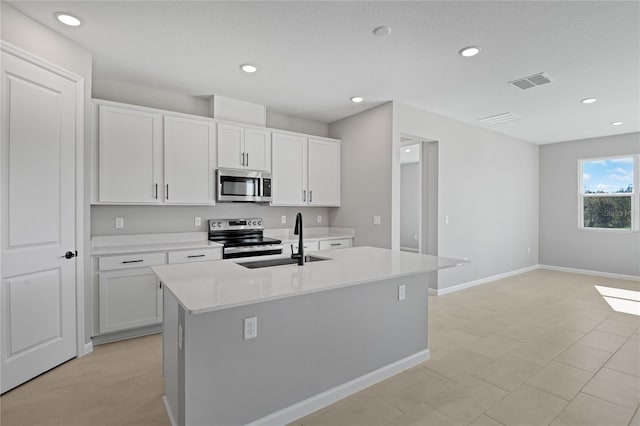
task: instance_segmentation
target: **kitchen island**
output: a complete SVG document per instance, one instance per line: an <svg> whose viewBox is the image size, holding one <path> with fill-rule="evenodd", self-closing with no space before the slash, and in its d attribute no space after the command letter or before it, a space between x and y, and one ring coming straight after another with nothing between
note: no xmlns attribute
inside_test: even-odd
<svg viewBox="0 0 640 426"><path fill-rule="evenodd" d="M254 259L229 260L158 266L152 268L164 285L163 349L166 405L173 425L198 425L285 424L428 359L427 332L428 282L430 272L463 264L460 260L368 247L358 247L317 253L323 260L305 264L249 269L241 265ZM255 318L256 324L244 320Z"/></svg>

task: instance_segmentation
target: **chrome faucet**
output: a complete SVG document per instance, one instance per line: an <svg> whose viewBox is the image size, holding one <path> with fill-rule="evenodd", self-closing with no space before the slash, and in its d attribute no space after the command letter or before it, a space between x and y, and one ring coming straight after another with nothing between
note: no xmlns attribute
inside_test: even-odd
<svg viewBox="0 0 640 426"><path fill-rule="evenodd" d="M294 230L294 235L298 235L298 253L296 254L293 253L293 245L292 250L291 259L297 259L300 266L304 265L304 253L303 230L303 222L301 213L297 213L295 225Z"/></svg>

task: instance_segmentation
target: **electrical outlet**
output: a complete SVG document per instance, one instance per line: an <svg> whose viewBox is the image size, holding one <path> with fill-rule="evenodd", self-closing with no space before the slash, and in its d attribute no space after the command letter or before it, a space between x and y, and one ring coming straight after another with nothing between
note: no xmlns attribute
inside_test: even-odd
<svg viewBox="0 0 640 426"><path fill-rule="evenodd" d="M116 217L115 220L115 228L118 229L124 228L124 218L122 217Z"/></svg>
<svg viewBox="0 0 640 426"><path fill-rule="evenodd" d="M257 337L257 317L253 317L249 318L245 318L244 321L244 340L252 339L256 337Z"/></svg>
<svg viewBox="0 0 640 426"><path fill-rule="evenodd" d="M399 285L398 290L398 300L401 301L406 299L406 285Z"/></svg>
<svg viewBox="0 0 640 426"><path fill-rule="evenodd" d="M194 226L197 227L201 226L201 217L197 216L194 219Z"/></svg>
<svg viewBox="0 0 640 426"><path fill-rule="evenodd" d="M449 216L447 215L446 214L444 218L445 224L449 224Z"/></svg>
<svg viewBox="0 0 640 426"><path fill-rule="evenodd" d="M380 225L381 223L381 217L379 216L373 216L373 224L376 225Z"/></svg>
<svg viewBox="0 0 640 426"><path fill-rule="evenodd" d="M530 254L531 254L531 248L527 248L527 253Z"/></svg>
<svg viewBox="0 0 640 426"><path fill-rule="evenodd" d="M317 223L322 223L322 217L323 216L319 215L317 217Z"/></svg>
<svg viewBox="0 0 640 426"><path fill-rule="evenodd" d="M281 216L281 222L282 224L286 224L287 219L286 216L282 215L284 216Z"/></svg>

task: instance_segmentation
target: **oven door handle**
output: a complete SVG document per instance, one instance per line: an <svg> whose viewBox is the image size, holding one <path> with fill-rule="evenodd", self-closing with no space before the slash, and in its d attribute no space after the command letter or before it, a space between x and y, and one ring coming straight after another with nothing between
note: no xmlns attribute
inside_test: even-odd
<svg viewBox="0 0 640 426"><path fill-rule="evenodd" d="M236 253L257 252L277 250L282 250L284 246L280 245L263 245L259 246L237 247L224 247L224 253L231 254Z"/></svg>

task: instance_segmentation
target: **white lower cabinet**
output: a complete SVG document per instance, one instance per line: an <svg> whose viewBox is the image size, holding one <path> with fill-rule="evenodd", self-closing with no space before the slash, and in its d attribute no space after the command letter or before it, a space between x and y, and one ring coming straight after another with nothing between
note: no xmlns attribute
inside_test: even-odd
<svg viewBox="0 0 640 426"><path fill-rule="evenodd" d="M209 247L198 249L100 256L95 259L96 277L97 313L94 326L94 337L99 336L98 340L111 341L123 338L119 333L137 333L142 326L147 332L162 323L163 314L162 284L149 266L222 259L222 247ZM99 335L108 335L106 339Z"/></svg>
<svg viewBox="0 0 640 426"><path fill-rule="evenodd" d="M134 268L130 269L100 272L98 276L99 292L99 333L104 333L162 323L162 295L161 284L150 268Z"/></svg>

